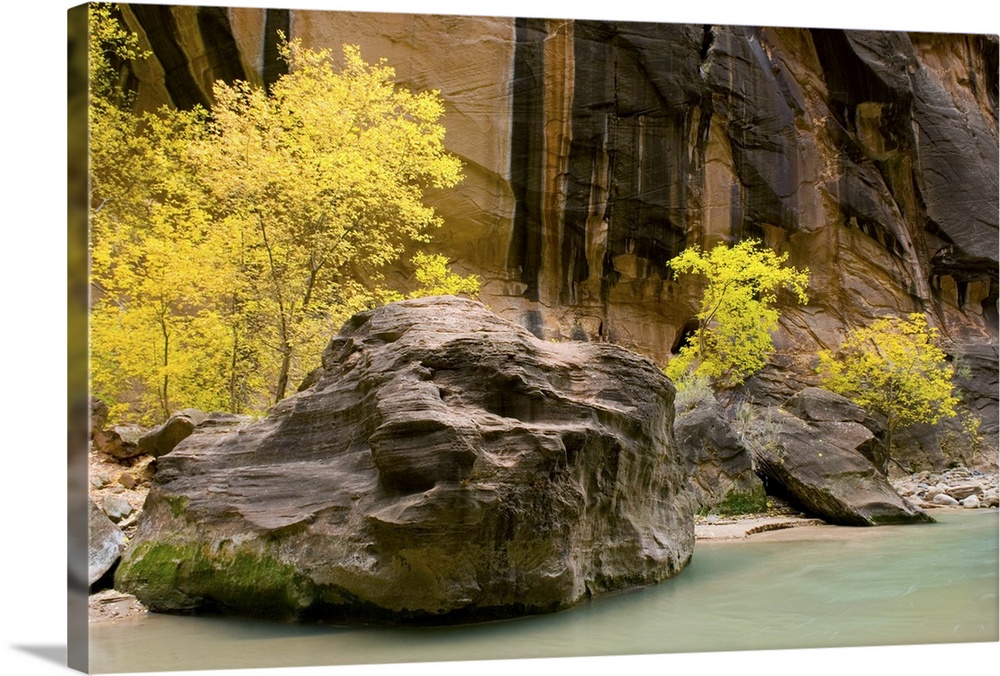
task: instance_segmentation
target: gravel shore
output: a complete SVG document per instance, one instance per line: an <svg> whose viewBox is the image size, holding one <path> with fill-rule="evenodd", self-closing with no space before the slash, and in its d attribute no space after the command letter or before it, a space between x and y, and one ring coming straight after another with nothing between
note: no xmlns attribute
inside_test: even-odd
<svg viewBox="0 0 1000 676"><path fill-rule="evenodd" d="M962 507L967 509L986 508L995 508L1000 506L998 498L998 475L996 470L984 471L962 467L957 467L941 472L924 471L890 478L893 486L899 494L925 510L931 510L949 507Z"/></svg>

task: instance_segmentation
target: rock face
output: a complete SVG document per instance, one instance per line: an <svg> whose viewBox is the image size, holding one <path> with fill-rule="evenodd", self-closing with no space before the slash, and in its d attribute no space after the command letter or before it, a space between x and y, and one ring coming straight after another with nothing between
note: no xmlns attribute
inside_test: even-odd
<svg viewBox="0 0 1000 676"><path fill-rule="evenodd" d="M752 446L757 472L764 478L768 491L788 496L810 513L834 524L860 526L933 521L927 514L897 494L888 481L860 451L860 447L872 440L873 434L856 419L864 419L863 412L843 397L815 388L810 388L798 394L784 408L770 407L760 414Z"/></svg>
<svg viewBox="0 0 1000 676"><path fill-rule="evenodd" d="M118 560L125 548L125 537L123 533L108 517L105 513L92 502L88 500L89 515L88 519L89 541L88 572L88 584L92 585L107 573Z"/></svg>
<svg viewBox="0 0 1000 676"><path fill-rule="evenodd" d="M695 278L673 279L664 263L686 247L757 237L811 271L810 303L784 307L771 365L750 383L757 401L778 404L812 381L812 359L819 348L837 348L847 330L889 313L926 312L956 353L988 356L977 382L996 375L998 275L998 44L995 36L493 17L477 17L126 5L124 16L154 56L134 67L139 106L150 109L170 101L182 107L209 102L216 78L270 82L281 73L275 42L278 27L311 48L358 44L369 62L385 56L406 88L439 90L446 105L447 147L465 161L467 177L459 189L429 195L446 222L435 243L461 273L476 272L484 281L481 297L493 310L544 338L612 341L665 362L690 329L701 287ZM976 404L985 428L996 428L998 410L995 386Z"/></svg>
<svg viewBox="0 0 1000 676"><path fill-rule="evenodd" d="M718 504L732 491L744 493L760 487L761 481L754 472L750 453L737 436L719 403L712 400L677 415L674 428L675 438L683 457L687 459L698 508L709 508Z"/></svg>
<svg viewBox="0 0 1000 676"><path fill-rule="evenodd" d="M117 572L116 589L133 593L150 609L162 611L215 611L289 619L338 619L371 622L445 622L554 611L597 593L660 581L681 571L693 549L693 509L685 463L672 441L674 387L649 360L608 344L545 342L488 312L479 302L441 297L397 303L353 317L323 353L323 367L312 386L284 400L259 422L203 425L158 462L158 470L134 539Z"/></svg>

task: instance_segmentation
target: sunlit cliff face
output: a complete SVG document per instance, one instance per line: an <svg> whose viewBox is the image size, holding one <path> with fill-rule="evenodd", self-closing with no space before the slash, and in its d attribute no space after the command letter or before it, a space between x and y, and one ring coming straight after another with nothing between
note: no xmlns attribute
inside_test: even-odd
<svg viewBox="0 0 1000 676"><path fill-rule="evenodd" d="M123 16L155 56L135 69L140 106L205 104L215 78L271 82L282 69L276 50L278 29L314 48L357 43L368 61L384 57L396 68L399 84L412 89L439 89L446 103L447 147L465 162L466 179L458 188L429 194L446 223L434 240L460 273L476 272L484 282L481 298L495 311L547 339L611 341L639 350L663 364L678 347L694 313L701 286L696 278L675 279L665 263L685 247L757 237L812 272L808 306L785 306L771 366L756 383L765 391L783 395L810 381L816 349L836 347L848 329L882 315L923 311L956 346L997 342L997 40L984 36L526 19L151 6L125 7Z"/></svg>

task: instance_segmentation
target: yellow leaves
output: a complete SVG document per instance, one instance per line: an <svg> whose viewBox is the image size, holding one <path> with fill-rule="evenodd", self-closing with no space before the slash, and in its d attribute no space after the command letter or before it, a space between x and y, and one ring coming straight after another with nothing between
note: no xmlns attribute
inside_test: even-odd
<svg viewBox="0 0 1000 676"><path fill-rule="evenodd" d="M475 298L480 292L480 280L477 275L461 276L451 271L448 266L448 261L446 257L439 255L429 255L419 252L413 257L412 262L415 267L414 275L420 286L415 290L408 294L407 298L414 298L444 295L463 295Z"/></svg>
<svg viewBox="0 0 1000 676"><path fill-rule="evenodd" d="M698 314L699 327L665 368L666 375L676 380L688 377L706 378L724 387L735 387L764 366L773 349L771 334L777 327L778 313L774 307L782 290L790 293L796 302L807 303L808 271L786 266L787 254L779 255L755 241L747 240L733 246L719 245L705 253L697 246L686 249L668 263L678 277L682 273L702 275L707 278Z"/></svg>
<svg viewBox="0 0 1000 676"><path fill-rule="evenodd" d="M91 3L88 8L89 39L88 46L88 61L90 92L92 99L98 101L102 104L120 108L128 104L127 94L118 86L119 74L116 64L129 62L147 57L149 53L140 50L137 36L130 33L121 26L114 17L115 11L111 3Z"/></svg>
<svg viewBox="0 0 1000 676"><path fill-rule="evenodd" d="M311 51L292 41L282 48L291 70L266 91L243 82L216 83L212 110L179 111L166 109L139 118L97 96L91 108L91 182L94 390L109 401L128 400L131 418L160 419L180 406L237 411L260 408L262 398L279 399L315 364L331 333L352 314L400 295L381 287L385 267L394 263L414 241L427 241L441 219L422 201L425 187L451 188L461 180L461 163L444 149L443 105L437 92L412 93L395 85L393 70L383 62L366 64L358 47L345 46L339 68L328 50ZM473 294L479 281L454 275L434 256L416 265L426 289ZM107 13L109 35L121 46L116 55L125 60L136 57L133 39Z"/></svg>
<svg viewBox="0 0 1000 676"><path fill-rule="evenodd" d="M937 345L938 331L929 325L924 314L914 313L904 317L885 317L850 332L836 354L826 350L820 351L817 371L826 387L849 397L862 408L886 416L890 435L895 429L919 422L936 423L942 418L956 415L955 408L959 401L955 395L952 381L954 371L945 354Z"/></svg>

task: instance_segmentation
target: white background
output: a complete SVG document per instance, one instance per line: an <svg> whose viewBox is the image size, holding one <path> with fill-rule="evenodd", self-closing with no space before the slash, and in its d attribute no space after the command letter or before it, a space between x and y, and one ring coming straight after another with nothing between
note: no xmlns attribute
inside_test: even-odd
<svg viewBox="0 0 1000 676"><path fill-rule="evenodd" d="M65 405L66 117L65 100L66 10L75 3L44 0L18 0L3 4L0 73L2 208L0 212L0 298L0 393L2 404L0 493L2 500L0 603L3 631L0 643L2 673L11 675L64 673L65 629ZM574 18L601 18L655 21L999 33L998 11L994 0L940 0L934 3L894 3L896 11L875 0L795 3L715 0L674 3L667 0L620 2L525 0L415 0L323 0L238 2L216 4L301 8ZM672 655L622 658L539 660L207 672L249 676L332 674L343 676L462 674L550 673L562 671L703 674L741 674L801 672L810 674L929 673L992 673L1000 659L1000 643L852 649Z"/></svg>

